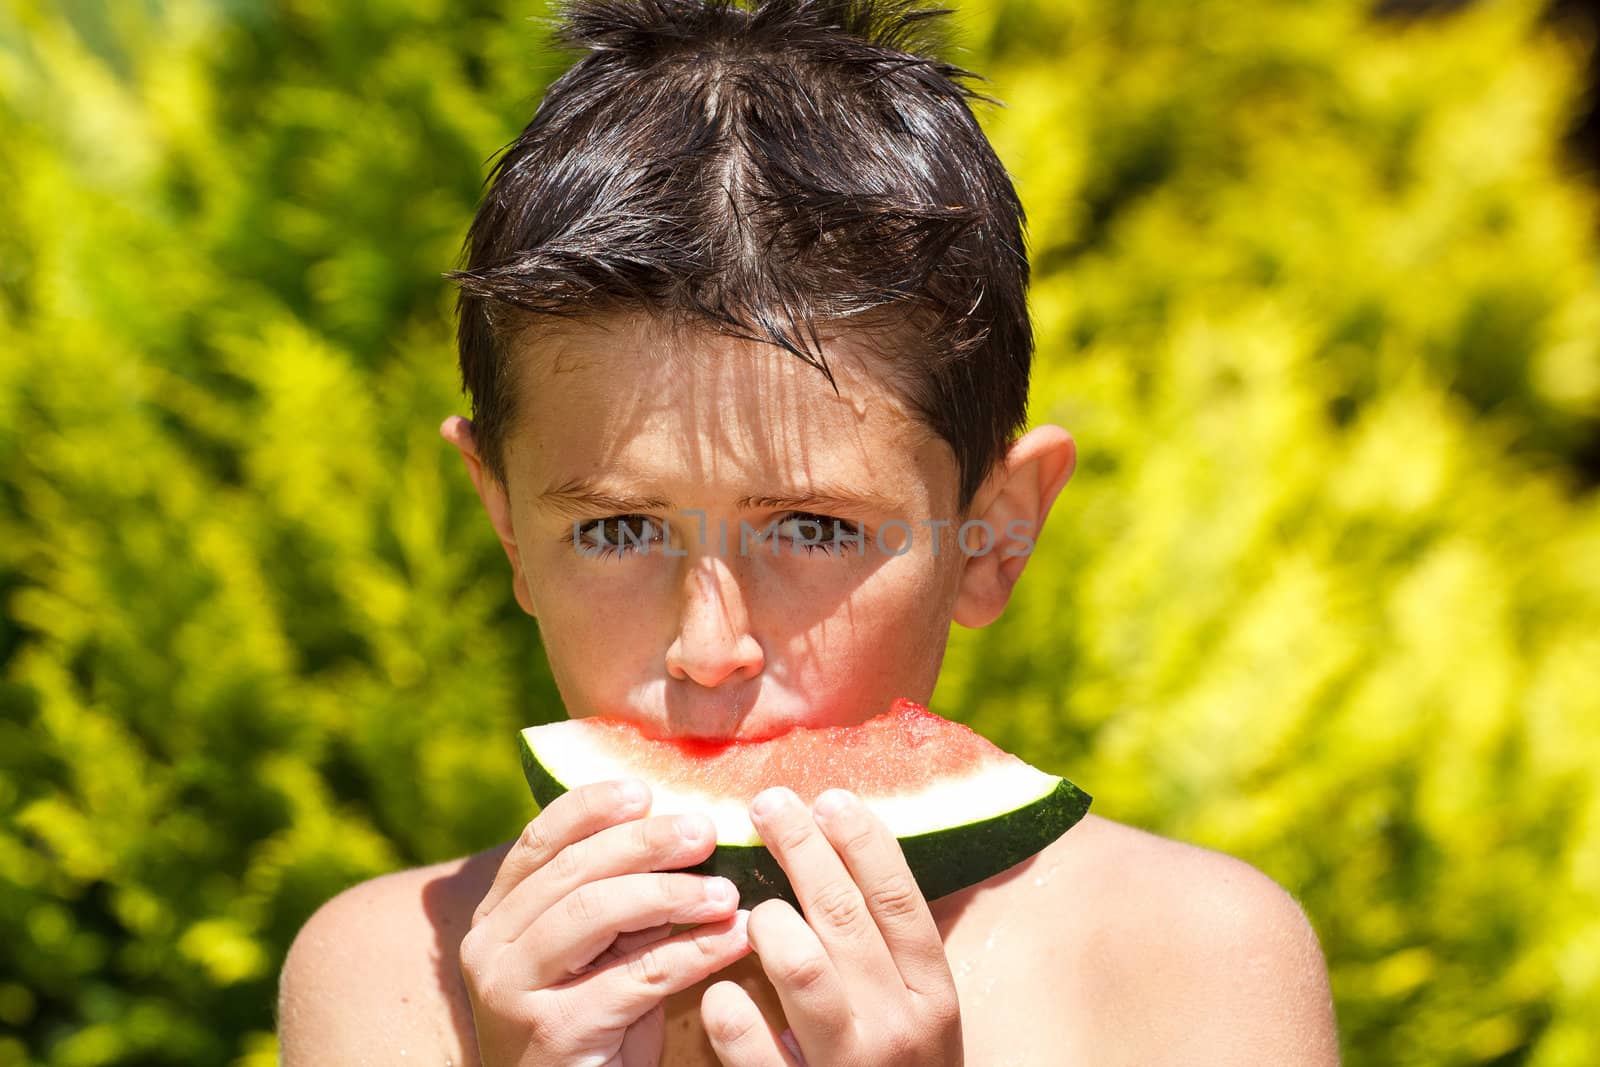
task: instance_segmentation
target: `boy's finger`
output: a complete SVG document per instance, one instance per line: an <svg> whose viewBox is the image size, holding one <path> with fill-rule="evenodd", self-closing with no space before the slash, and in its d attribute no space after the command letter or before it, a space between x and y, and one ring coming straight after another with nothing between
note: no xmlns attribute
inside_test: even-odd
<svg viewBox="0 0 1600 1067"><path fill-rule="evenodd" d="M605 1027L618 1030L632 1025L666 998L691 987L741 959L751 951L746 926L749 913L742 910L722 921L701 925L637 949L563 985L533 992L533 997L554 997L567 1003L550 1009L550 1017L589 1018Z"/></svg>
<svg viewBox="0 0 1600 1067"><path fill-rule="evenodd" d="M872 987L900 978L862 894L837 852L799 798L786 787L773 787L756 796L752 811L763 841L787 874L807 920L852 989L860 982Z"/></svg>
<svg viewBox="0 0 1600 1067"><path fill-rule="evenodd" d="M798 1055L798 1046L794 1046L795 1054L791 1055L785 1043L768 1022L749 994L735 982L725 980L715 983L706 990L701 999L701 1019L703 1028L719 1060L724 1067L806 1067L804 1059ZM789 1040L793 1041L792 1032L786 1030Z"/></svg>
<svg viewBox="0 0 1600 1067"><path fill-rule="evenodd" d="M597 969L646 945L654 943L672 935L678 929L676 924L669 922L642 930L619 933L612 944L595 958L587 970Z"/></svg>
<svg viewBox="0 0 1600 1067"><path fill-rule="evenodd" d="M619 875L579 886L528 926L511 944L513 963L508 963L519 987L537 989L589 972L593 961L621 936L664 924L688 923L696 926L721 922L736 911L736 889L725 880L684 873ZM720 886L726 894L710 898L706 888Z"/></svg>
<svg viewBox="0 0 1600 1067"><path fill-rule="evenodd" d="M785 1019L819 1056L819 1062L829 1062L830 1054L849 1047L856 1023L854 1010L873 990L850 987L811 926L788 902L775 899L762 902L751 910L749 924L750 945L779 999Z"/></svg>
<svg viewBox="0 0 1600 1067"><path fill-rule="evenodd" d="M563 793L526 826L503 860L492 884L474 913L474 926L491 912L526 877L546 864L562 849L605 828L642 814L649 805L648 787L636 799L625 791L626 781L617 780L586 785Z"/></svg>
<svg viewBox="0 0 1600 1067"><path fill-rule="evenodd" d="M857 885L907 989L926 995L947 992L953 981L941 937L927 903L905 859L902 848L883 820L849 791L831 788L819 796L815 808L819 823Z"/></svg>

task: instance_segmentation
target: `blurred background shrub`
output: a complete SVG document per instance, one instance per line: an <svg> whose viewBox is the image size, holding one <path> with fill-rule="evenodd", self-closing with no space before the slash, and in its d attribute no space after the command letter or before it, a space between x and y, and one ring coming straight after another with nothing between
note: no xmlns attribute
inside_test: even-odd
<svg viewBox="0 0 1600 1067"><path fill-rule="evenodd" d="M956 630L934 706L1093 791L1100 814L1247 858L1300 898L1328 952L1347 1063L1589 1065L1600 1062L1600 723L1600 222L1593 179L1560 150L1581 109L1593 34L1528 0L1471 3L1404 20L1335 0L972 0L955 6L956 61L987 75L1005 108L979 111L1030 212L1038 349L1032 415L1072 429L1082 458L1009 611L986 631ZM532 815L512 744L517 727L562 716L532 622L515 608L502 553L438 422L467 409L454 370L452 268L490 156L513 138L564 61L543 51L535 3L4 0L0 5L0 848L0 1064L272 1063L276 971L299 923L340 888L382 872L491 846Z"/></svg>

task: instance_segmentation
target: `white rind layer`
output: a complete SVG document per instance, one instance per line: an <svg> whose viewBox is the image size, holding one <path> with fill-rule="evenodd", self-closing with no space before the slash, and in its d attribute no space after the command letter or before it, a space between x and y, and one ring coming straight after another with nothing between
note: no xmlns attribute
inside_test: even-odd
<svg viewBox="0 0 1600 1067"><path fill-rule="evenodd" d="M1015 758L997 762L988 762L961 778L944 778L914 793L890 797L862 796L862 800L879 816L896 837L908 837L991 819L1031 804L1050 794L1062 780ZM652 797L651 815L698 813L712 818L720 845L757 845L762 842L747 814L751 797L735 798L660 784L647 774L594 744L588 730L571 721L529 729L523 733L531 743L533 729L538 729L537 745L529 745L546 771L566 788L615 779L637 777L650 785Z"/></svg>

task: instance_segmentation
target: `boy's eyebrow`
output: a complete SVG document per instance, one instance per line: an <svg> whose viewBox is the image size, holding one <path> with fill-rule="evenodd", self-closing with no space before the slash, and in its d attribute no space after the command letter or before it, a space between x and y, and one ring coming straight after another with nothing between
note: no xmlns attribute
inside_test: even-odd
<svg viewBox="0 0 1600 1067"><path fill-rule="evenodd" d="M821 484L788 495L752 494L741 497L735 504L739 510L762 508L796 510L897 511L901 508L896 502L875 491ZM561 485L544 491L535 500L540 505L576 516L596 511L623 513L673 510L672 503L662 498L605 490L584 479L571 479Z"/></svg>

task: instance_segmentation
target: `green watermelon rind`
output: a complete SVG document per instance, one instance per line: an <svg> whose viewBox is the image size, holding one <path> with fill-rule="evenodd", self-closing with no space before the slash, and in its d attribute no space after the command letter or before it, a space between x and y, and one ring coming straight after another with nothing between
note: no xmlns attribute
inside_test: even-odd
<svg viewBox="0 0 1600 1067"><path fill-rule="evenodd" d="M970 823L898 838L908 865L925 899L932 901L992 878L1042 851L1078 823L1088 811L1093 798L1066 779L1054 776L1054 788L1032 801L1010 811ZM689 873L726 877L738 888L740 907L748 909L767 899L783 899L798 910L802 908L792 884L775 855L763 845L719 844L705 861L682 870ZM569 789L539 762L525 735L520 744L522 766L532 793L541 810Z"/></svg>
<svg viewBox="0 0 1600 1067"><path fill-rule="evenodd" d="M993 877L1038 853L1081 820L1093 798L1063 778L1049 794L1021 808L982 821L898 839L908 865L925 899L932 901ZM740 907L750 908L765 899L779 897L799 909L800 905L789 879L774 855L765 846L719 845L708 859L688 870L692 873L725 876L739 888Z"/></svg>

